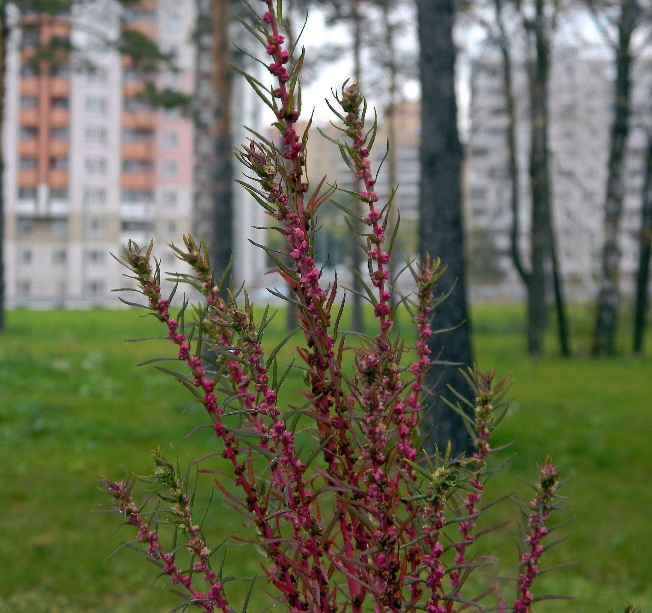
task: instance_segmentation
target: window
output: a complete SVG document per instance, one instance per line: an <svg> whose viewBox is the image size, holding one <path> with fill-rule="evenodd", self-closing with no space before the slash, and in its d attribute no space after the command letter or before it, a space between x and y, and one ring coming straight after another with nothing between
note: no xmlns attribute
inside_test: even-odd
<svg viewBox="0 0 652 613"><path fill-rule="evenodd" d="M123 172L127 173L150 172L153 170L153 164L150 160L128 159L124 159L122 166Z"/></svg>
<svg viewBox="0 0 652 613"><path fill-rule="evenodd" d="M50 66L50 75L55 78L68 79L70 78L70 67L67 65L59 64L55 64Z"/></svg>
<svg viewBox="0 0 652 613"><path fill-rule="evenodd" d="M154 11L143 9L129 9L124 11L124 17L127 22L134 21L140 21L148 23L155 24L156 22L156 15Z"/></svg>
<svg viewBox="0 0 652 613"><path fill-rule="evenodd" d="M177 193L173 191L167 191L163 193L163 203L166 207L173 208L177 205Z"/></svg>
<svg viewBox="0 0 652 613"><path fill-rule="evenodd" d="M90 263L96 264L100 264L104 262L105 256L104 251L98 250L90 250L87 254L88 259Z"/></svg>
<svg viewBox="0 0 652 613"><path fill-rule="evenodd" d="M153 198L153 193L148 190L137 190L124 189L122 192L122 202L152 202Z"/></svg>
<svg viewBox="0 0 652 613"><path fill-rule="evenodd" d="M212 150L212 140L209 136L205 135L201 135L197 141L197 149L199 153L204 154L210 154Z"/></svg>
<svg viewBox="0 0 652 613"><path fill-rule="evenodd" d="M88 290L91 295L96 296L103 294L105 291L105 286L104 281L99 280L95 280L88 283Z"/></svg>
<svg viewBox="0 0 652 613"><path fill-rule="evenodd" d="M125 129L122 133L122 138L123 142L127 143L144 142L150 143L154 141L154 135L153 131L149 130L133 129Z"/></svg>
<svg viewBox="0 0 652 613"><path fill-rule="evenodd" d="M21 96L20 101L20 109L34 109L38 107L38 98L35 96Z"/></svg>
<svg viewBox="0 0 652 613"><path fill-rule="evenodd" d="M125 98L123 102L123 108L125 112L138 112L146 110L150 110L150 106L146 101L139 98L135 98Z"/></svg>
<svg viewBox="0 0 652 613"><path fill-rule="evenodd" d="M33 233L34 227L33 220L29 218L17 218L17 228L18 234L25 236Z"/></svg>
<svg viewBox="0 0 652 613"><path fill-rule="evenodd" d="M51 104L52 108L57 109L69 109L69 97L53 97L51 100Z"/></svg>
<svg viewBox="0 0 652 613"><path fill-rule="evenodd" d="M26 264L33 262L32 261L32 251L29 249L23 249L20 253L20 262Z"/></svg>
<svg viewBox="0 0 652 613"><path fill-rule="evenodd" d="M94 187L84 188L83 201L85 205L101 205L105 204L106 200L106 193L105 189L101 188Z"/></svg>
<svg viewBox="0 0 652 613"><path fill-rule="evenodd" d="M18 191L18 195L19 199L24 199L35 200L37 195L37 190L34 188L20 187Z"/></svg>
<svg viewBox="0 0 652 613"><path fill-rule="evenodd" d="M50 190L50 195L52 199L63 200L67 200L69 196L69 192L68 188L55 188Z"/></svg>
<svg viewBox="0 0 652 613"><path fill-rule="evenodd" d="M162 221L159 230L161 234L164 238L171 238L175 236L176 230L176 223L173 221Z"/></svg>
<svg viewBox="0 0 652 613"><path fill-rule="evenodd" d="M51 221L50 231L52 236L60 238L66 237L68 233L68 219L55 219Z"/></svg>
<svg viewBox="0 0 652 613"><path fill-rule="evenodd" d="M101 237L105 236L106 232L106 224L104 219L100 218L90 218L86 220L86 231L88 236L95 237Z"/></svg>
<svg viewBox="0 0 652 613"><path fill-rule="evenodd" d="M106 98L101 98L91 97L86 99L85 104L86 111L90 113L101 114L105 114L107 110L107 102Z"/></svg>
<svg viewBox="0 0 652 613"><path fill-rule="evenodd" d="M106 143L107 137L107 133L105 128L98 127L94 126L90 126L85 129L85 138L87 142L91 143L102 144Z"/></svg>
<svg viewBox="0 0 652 613"><path fill-rule="evenodd" d="M39 32L36 30L23 30L21 38L21 48L31 47L39 45Z"/></svg>
<svg viewBox="0 0 652 613"><path fill-rule="evenodd" d="M177 30L180 26L181 21L179 15L177 12L168 14L165 24L167 29L172 30Z"/></svg>
<svg viewBox="0 0 652 613"><path fill-rule="evenodd" d="M22 64L20 71L20 76L24 78L31 78L36 77L38 73L34 66L30 64Z"/></svg>
<svg viewBox="0 0 652 613"><path fill-rule="evenodd" d="M50 167L54 170L58 170L67 171L69 167L69 157L51 157L50 160Z"/></svg>
<svg viewBox="0 0 652 613"><path fill-rule="evenodd" d="M123 72L123 82L130 83L137 82L143 79L142 72L138 69L134 67L126 67Z"/></svg>
<svg viewBox="0 0 652 613"><path fill-rule="evenodd" d="M163 76L162 81L163 87L169 89L178 90L180 86L180 78L178 73L172 72L166 72Z"/></svg>
<svg viewBox="0 0 652 613"><path fill-rule="evenodd" d="M487 194L487 190L484 188L473 187L475 188L471 188L470 193L472 199L479 200L483 200L485 199Z"/></svg>
<svg viewBox="0 0 652 613"><path fill-rule="evenodd" d="M164 149L171 150L177 148L179 139L178 137L178 133L173 131L174 132L164 132L162 140Z"/></svg>
<svg viewBox="0 0 652 613"><path fill-rule="evenodd" d="M165 160L162 165L162 176L167 179L173 179L177 178L178 172L178 166L177 162L169 160Z"/></svg>
<svg viewBox="0 0 652 613"><path fill-rule="evenodd" d="M37 157L22 157L21 155L19 162L19 170L35 170L37 167Z"/></svg>
<svg viewBox="0 0 652 613"><path fill-rule="evenodd" d="M67 254L65 249L57 249L52 252L52 262L56 264L65 264L67 258Z"/></svg>
<svg viewBox="0 0 652 613"><path fill-rule="evenodd" d="M31 292L31 283L29 280L17 281L17 293L22 296L29 296Z"/></svg>
<svg viewBox="0 0 652 613"><path fill-rule="evenodd" d="M20 126L20 140L30 140L38 138L38 130L36 127Z"/></svg>
<svg viewBox="0 0 652 613"><path fill-rule="evenodd" d="M55 127L51 129L51 136L53 139L60 140L69 141L69 127Z"/></svg>
<svg viewBox="0 0 652 613"><path fill-rule="evenodd" d="M88 69L87 77L89 82L102 83L106 81L107 77L107 72L106 68L103 68L95 66Z"/></svg>
<svg viewBox="0 0 652 613"><path fill-rule="evenodd" d="M88 174L105 174L106 170L106 158L85 158L85 169Z"/></svg>

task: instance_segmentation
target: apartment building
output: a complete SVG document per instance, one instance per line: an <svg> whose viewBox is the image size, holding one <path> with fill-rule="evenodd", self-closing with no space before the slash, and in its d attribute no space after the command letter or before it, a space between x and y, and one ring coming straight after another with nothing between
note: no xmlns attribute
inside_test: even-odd
<svg viewBox="0 0 652 613"><path fill-rule="evenodd" d="M193 207L192 124L177 111L154 109L139 96L149 79L161 79L161 84L192 92L194 53L187 38L194 25L194 14L171 3L143 2L121 15L111 1L99 0L73 15L21 15L23 23L40 19L39 27L13 28L7 60L5 132L3 136L5 157L5 246L7 306L68 306L115 305L117 298L109 290L124 286L123 269L109 254L121 255L122 245L131 239L144 246L152 239L161 246L190 231ZM101 43L117 33L121 16L130 27L156 39L164 49L175 51L180 72L153 76ZM53 38L72 39L78 51L54 66L36 65L30 61L39 45L47 45ZM168 270L176 265L165 254L161 267Z"/></svg>
<svg viewBox="0 0 652 613"><path fill-rule="evenodd" d="M560 48L554 55L550 86L550 146L554 221L562 273L569 295L592 296L595 291L603 241L603 217L609 137L612 116L614 69L612 60L604 49L588 48ZM506 274L505 283L517 286L519 281L509 256L511 219L506 132L507 122L502 83L502 67L498 57L485 55L472 61L470 122L467 164L467 223L470 228L482 227L488 230L499 255L500 265ZM646 130L652 118L649 96L652 86L652 61L648 58L638 58L633 77L633 115L630 127L624 185L625 196L621 235L621 266L625 291L630 287L637 263L639 220L645 164ZM518 117L519 183L522 209L521 252L526 255L530 222L530 199L528 169L529 134L528 119L528 92L523 64L514 73Z"/></svg>

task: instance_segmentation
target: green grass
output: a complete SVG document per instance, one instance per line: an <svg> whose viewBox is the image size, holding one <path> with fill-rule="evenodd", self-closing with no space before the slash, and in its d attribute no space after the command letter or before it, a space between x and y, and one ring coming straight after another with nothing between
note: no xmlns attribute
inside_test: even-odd
<svg viewBox="0 0 652 613"><path fill-rule="evenodd" d="M98 488L97 475L121 476L127 468L143 475L151 471L150 450L173 447L182 464L214 449L206 431L184 441L184 435L204 419L197 408L182 413L190 398L172 379L135 363L169 350L165 342L125 343L122 339L159 335L157 323L132 311L17 311L9 312L7 331L0 339L0 613L42 613L167 611L180 602L154 582L157 570L135 552L124 548L110 555L132 533L121 527L117 515L96 513L107 501ZM575 602L540 603L539 612L568 611L583 613L621 609L632 601L644 612L652 613L652 486L652 360L623 357L597 361L585 357L591 314L579 307L572 312L573 330L579 331L575 343L583 356L569 360L553 357L554 339L549 338L550 357L531 359L524 355L523 310L513 306L482 306L473 311L476 359L480 368L496 367L499 373L512 372L512 410L496 434L495 445L516 440L507 455L516 454L506 469L492 480L492 492L515 492L526 499L530 494L519 479L535 480L538 464L549 452L569 480L564 487L571 524L562 529L568 540L550 551L550 563L576 562L574 566L543 577L542 590L577 595ZM256 551L232 547L228 552L227 563L239 577L256 573L261 559ZM508 568L515 560L516 532L508 530L490 544ZM239 527L239 518L213 501L208 520L225 532ZM251 612L260 610L265 599L262 580ZM516 517L516 506L507 504L500 517ZM270 330L273 337L280 338L282 331Z"/></svg>

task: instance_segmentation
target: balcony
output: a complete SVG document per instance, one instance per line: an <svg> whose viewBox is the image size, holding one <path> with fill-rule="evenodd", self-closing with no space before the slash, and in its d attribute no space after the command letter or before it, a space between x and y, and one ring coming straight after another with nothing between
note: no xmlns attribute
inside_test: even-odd
<svg viewBox="0 0 652 613"><path fill-rule="evenodd" d="M63 140L53 140L55 139L49 141L49 152L50 156L55 157L68 157L70 148L68 142Z"/></svg>
<svg viewBox="0 0 652 613"><path fill-rule="evenodd" d="M140 129L147 130L153 130L156 125L156 112L149 110L147 111L142 111L130 113L124 112L122 116L122 127L125 129L132 129L136 130Z"/></svg>
<svg viewBox="0 0 652 613"><path fill-rule="evenodd" d="M69 80L61 78L50 78L49 83L50 95L53 97L69 97L71 90L71 85Z"/></svg>
<svg viewBox="0 0 652 613"><path fill-rule="evenodd" d="M49 122L52 127L59 127L68 126L70 123L70 111L67 109L55 108L51 108L49 114Z"/></svg>
<svg viewBox="0 0 652 613"><path fill-rule="evenodd" d="M39 87L39 77L27 77L25 78L21 78L20 83L20 94L24 96L38 96L40 88Z"/></svg>
<svg viewBox="0 0 652 613"><path fill-rule="evenodd" d="M154 143L152 142L144 140L140 142L123 143L121 149L121 154L123 159L128 158L153 160L156 152Z"/></svg>
<svg viewBox="0 0 652 613"><path fill-rule="evenodd" d="M38 183L38 171L35 169L30 169L28 170L19 170L18 173L17 183L22 186L36 186Z"/></svg>
<svg viewBox="0 0 652 613"><path fill-rule="evenodd" d="M49 172L48 182L50 187L56 189L61 189L66 188L69 184L69 178L68 171L57 169L50 169Z"/></svg>
<svg viewBox="0 0 652 613"><path fill-rule="evenodd" d="M133 231L125 230L120 233L120 244L126 246L130 240L135 243L140 247L146 247L153 238L153 235L150 231L150 233L142 231Z"/></svg>
<svg viewBox="0 0 652 613"><path fill-rule="evenodd" d="M123 86L123 94L124 98L132 98L145 91L145 84L143 79L139 79L138 81L126 83Z"/></svg>
<svg viewBox="0 0 652 613"><path fill-rule="evenodd" d="M147 221L153 219L154 209L154 205L150 202L122 202L120 208L120 215L122 220L127 221Z"/></svg>
<svg viewBox="0 0 652 613"><path fill-rule="evenodd" d="M155 177L153 173L144 173L122 173L120 184L123 189L136 190L141 190L145 191L154 189L155 185Z"/></svg>
<svg viewBox="0 0 652 613"><path fill-rule="evenodd" d="M28 109L21 109L19 113L19 123L22 125L31 127L39 125L39 108L30 108Z"/></svg>
<svg viewBox="0 0 652 613"><path fill-rule="evenodd" d="M30 139L26 140L20 140L18 147L19 156L24 157L38 157L39 153L39 144L37 139Z"/></svg>

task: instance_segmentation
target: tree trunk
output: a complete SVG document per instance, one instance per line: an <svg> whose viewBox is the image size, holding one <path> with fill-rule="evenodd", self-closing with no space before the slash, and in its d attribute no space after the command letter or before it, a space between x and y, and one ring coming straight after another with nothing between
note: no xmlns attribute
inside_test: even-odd
<svg viewBox="0 0 652 613"><path fill-rule="evenodd" d="M512 76L512 60L510 40L505 30L503 18L503 0L495 0L495 11L498 30L498 45L501 55L503 66L503 92L508 121L506 135L508 158L508 173L510 181L510 207L512 215L512 222L510 232L510 256L517 273L526 287L530 284L530 272L526 270L522 260L519 245L520 223L520 199L518 159L517 124L517 113Z"/></svg>
<svg viewBox="0 0 652 613"><path fill-rule="evenodd" d="M455 66L456 52L453 36L455 13L454 0L417 0L419 42L420 46L420 74L422 90L421 126L422 134L420 155L421 171L419 209L420 213L419 236L421 257L429 252L433 258L440 257L447 269L442 281L445 291L452 289L450 296L436 313L434 321L436 328L448 330L432 337L429 344L433 356L456 364L435 366L429 374L427 384L431 389L437 386L438 395L451 397L448 385L464 396L468 394L468 387L458 370L472 366L464 272L464 244L461 187L461 168L463 153L458 134L455 89ZM461 418L447 407L438 396L432 395L427 401L427 412L422 428L426 438L426 449L432 453L436 445L442 452L450 439L455 453L470 451L472 444Z"/></svg>
<svg viewBox="0 0 652 613"><path fill-rule="evenodd" d="M652 134L648 141L647 159L641 216L641 225L639 241L639 260L636 281L636 296L634 320L634 336L633 349L635 354L639 355L643 353L648 301L650 259L652 252Z"/></svg>
<svg viewBox="0 0 652 613"><path fill-rule="evenodd" d="M529 63L530 112L530 133L531 137L529 170L531 194L531 270L528 287L528 350L531 355L540 355L543 349L543 336L547 323L545 280L545 265L550 253L549 237L550 219L550 186L548 144L548 88L549 66L549 44L547 37L543 0L536 0L536 14L534 20L525 25L532 40L533 54Z"/></svg>
<svg viewBox="0 0 652 613"><path fill-rule="evenodd" d="M231 51L231 42L229 34L229 28L231 21L231 0L211 0L211 21L213 41L213 82L215 94L214 127L214 182L212 220L212 241L209 249L212 263L218 280L227 269L232 262L233 248L233 148L231 134L231 106L232 90L230 73ZM221 291L225 294L227 282Z"/></svg>
<svg viewBox="0 0 652 613"><path fill-rule="evenodd" d="M615 115L611 130L611 138L608 165L608 173L605 204L604 236L598 304L593 350L595 356L613 355L615 348L614 344L618 310L620 300L619 289L619 275L620 251L618 243L624 196L624 177L625 151L629 129L631 79L630 75L632 62L631 51L631 39L639 18L641 10L637 0L623 0L618 27L618 41L616 51L616 80L614 106Z"/></svg>
<svg viewBox="0 0 652 613"><path fill-rule="evenodd" d="M0 333L5 330L5 285L4 246L5 242L4 227L4 153L1 141L0 144ZM4 125L4 111L6 54L6 50L8 34L8 28L5 1L0 2L0 135L2 134Z"/></svg>
<svg viewBox="0 0 652 613"><path fill-rule="evenodd" d="M355 239L351 244L351 259L352 287L353 293L351 297L352 319L351 327L354 332L364 332L363 298L364 289L358 274L363 262L363 250ZM361 80L362 29L363 25L359 4L361 0L352 0L351 7L351 20L353 31L353 44L354 78L358 84ZM356 199L353 206L364 216L366 212L361 211L361 203ZM359 231L359 223L354 220L355 228Z"/></svg>

